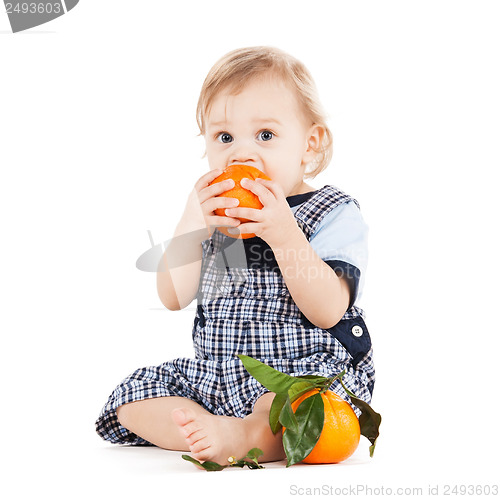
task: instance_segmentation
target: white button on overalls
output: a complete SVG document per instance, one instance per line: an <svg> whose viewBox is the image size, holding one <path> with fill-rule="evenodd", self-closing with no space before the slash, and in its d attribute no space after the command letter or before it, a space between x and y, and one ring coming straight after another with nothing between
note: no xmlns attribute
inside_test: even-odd
<svg viewBox="0 0 500 499"><path fill-rule="evenodd" d="M362 326L356 325L354 326L353 327L351 331L352 333L355 337L359 337L362 336L363 332Z"/></svg>

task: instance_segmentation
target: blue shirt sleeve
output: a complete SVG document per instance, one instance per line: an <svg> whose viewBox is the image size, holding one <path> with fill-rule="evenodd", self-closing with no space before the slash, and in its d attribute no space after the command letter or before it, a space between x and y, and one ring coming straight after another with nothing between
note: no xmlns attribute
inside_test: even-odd
<svg viewBox="0 0 500 499"><path fill-rule="evenodd" d="M342 204L335 208L327 215L323 219L309 240L312 247L322 260L335 270L337 274L346 278L350 286L351 296L350 307L361 297L368 260L368 227L362 217L360 210L354 202L350 201Z"/></svg>

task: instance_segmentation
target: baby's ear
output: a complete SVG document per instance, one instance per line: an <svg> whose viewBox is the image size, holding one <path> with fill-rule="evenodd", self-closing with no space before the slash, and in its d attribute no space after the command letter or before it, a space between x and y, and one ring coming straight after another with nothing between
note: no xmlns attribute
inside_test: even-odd
<svg viewBox="0 0 500 499"><path fill-rule="evenodd" d="M317 154L320 152L322 143L325 135L325 127L321 125L317 124L313 124L310 128L307 135L307 147L303 158L305 163L308 163L314 160Z"/></svg>

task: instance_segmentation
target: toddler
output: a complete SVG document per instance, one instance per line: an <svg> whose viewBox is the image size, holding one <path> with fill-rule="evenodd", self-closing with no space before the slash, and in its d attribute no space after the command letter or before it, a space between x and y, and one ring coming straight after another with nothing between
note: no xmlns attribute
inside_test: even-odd
<svg viewBox="0 0 500 499"><path fill-rule="evenodd" d="M332 139L311 75L301 62L274 47L251 47L231 51L216 63L203 83L197 110L198 125L204 138L210 171L198 179L156 274L159 298L168 310L179 310L198 300L192 333L196 358L179 358L156 366L137 369L114 389L96 422L97 433L113 443L149 445L191 453L196 460L226 464L229 455L241 459L253 446L263 450L262 462L285 459L280 432L274 435L269 427L269 411L274 395L247 373L237 355L246 354L292 376L313 375L332 377L345 369L344 383L358 397L370 403L375 379L371 342L362 310L356 306L363 284L367 255L366 245L367 229L355 200L330 184L317 189L304 182L326 169L331 157ZM258 196L263 206L261 210L238 207L238 200L217 196L235 185L233 179L209 185L228 165L243 164L258 168L273 180L242 180L241 185ZM230 238L215 228L228 225L235 234L254 233L255 238ZM348 399L338 381L329 388ZM218 208L225 208L226 218L214 214ZM242 224L237 218L250 219Z"/></svg>

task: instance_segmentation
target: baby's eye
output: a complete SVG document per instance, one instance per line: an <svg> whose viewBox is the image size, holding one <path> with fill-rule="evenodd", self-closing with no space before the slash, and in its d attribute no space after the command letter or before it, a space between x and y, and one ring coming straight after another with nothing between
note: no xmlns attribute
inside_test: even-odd
<svg viewBox="0 0 500 499"><path fill-rule="evenodd" d="M231 135L225 132L221 132L223 133L218 134L217 138L220 142L224 143L228 143L232 142L233 139Z"/></svg>
<svg viewBox="0 0 500 499"><path fill-rule="evenodd" d="M260 132L258 136L259 136L259 139L263 141L267 141L271 140L274 135L274 133L268 130L263 130L265 131Z"/></svg>

